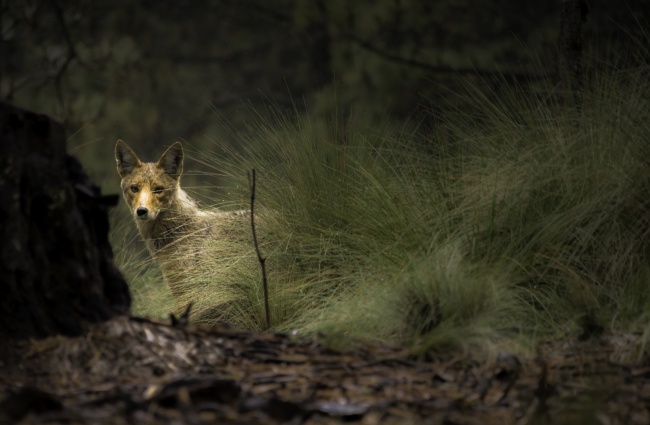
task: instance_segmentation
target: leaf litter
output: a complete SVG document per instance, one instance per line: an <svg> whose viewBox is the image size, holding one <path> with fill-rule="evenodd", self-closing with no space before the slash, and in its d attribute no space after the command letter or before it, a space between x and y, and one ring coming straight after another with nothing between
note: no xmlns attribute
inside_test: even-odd
<svg viewBox="0 0 650 425"><path fill-rule="evenodd" d="M134 317L122 317L94 326L84 335L76 338L57 337L4 344L0 349L0 423L38 424L200 424L215 423L316 424L355 423L364 425L437 423L452 424L530 424L545 423L650 424L650 360L639 353L639 335L627 334L601 336L587 340L568 339L543 343L534 357L526 358L500 352L494 360L481 362L466 356L451 355L425 361L414 357L406 348L364 344L344 352L337 352L315 340L281 334L258 334L239 332L226 328L178 327Z"/></svg>

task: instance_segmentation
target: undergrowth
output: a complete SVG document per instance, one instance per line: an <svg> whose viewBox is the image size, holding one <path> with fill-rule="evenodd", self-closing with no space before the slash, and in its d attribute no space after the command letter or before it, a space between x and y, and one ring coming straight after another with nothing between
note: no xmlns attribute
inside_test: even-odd
<svg viewBox="0 0 650 425"><path fill-rule="evenodd" d="M220 140L191 154L209 168L208 177L225 183L212 194L212 204L223 206L224 193L231 193L229 208L248 208L247 170L257 169L258 226L263 235L262 252L268 259L271 317L274 330L323 335L344 341L361 339L396 343L411 342L426 350L478 347L484 349L518 339L573 335L581 338L610 330L644 330L650 314L650 270L648 252L650 174L646 148L650 135L650 96L646 67L595 74L585 81L579 106L563 99L550 86L535 91L516 88L498 94L470 86L466 95L471 111L447 110L432 132L411 123L371 125L354 116L342 124L298 114L277 114L275 120L261 119L244 133L233 134L239 148ZM228 322L245 329L263 329L264 319L260 270L253 256L252 240L242 232L242 241L248 244L238 269L219 255L208 257L210 275L188 276L188 297L205 307L197 318L210 322ZM117 260L131 272L138 312L161 315L174 301L160 295L166 288L145 283L153 271L142 274L143 267L126 251ZM229 252L229 248L214 240L215 252Z"/></svg>

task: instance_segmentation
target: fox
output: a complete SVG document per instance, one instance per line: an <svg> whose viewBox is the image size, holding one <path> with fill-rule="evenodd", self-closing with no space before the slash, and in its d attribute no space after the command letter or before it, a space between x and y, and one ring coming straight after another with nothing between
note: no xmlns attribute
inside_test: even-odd
<svg viewBox="0 0 650 425"><path fill-rule="evenodd" d="M169 287L175 299L182 298L187 289L183 285L189 274L204 271L208 265L214 265L214 259L206 256L216 255L207 248L211 241L227 238L241 238L241 231L244 227L243 218L250 215L250 210L224 211L215 208L203 209L181 187L180 183L183 172L184 152L182 142L176 141L167 148L157 162L143 162L129 145L120 139L115 144L115 158L123 197L135 222L137 229L154 261L160 268L163 279Z"/></svg>

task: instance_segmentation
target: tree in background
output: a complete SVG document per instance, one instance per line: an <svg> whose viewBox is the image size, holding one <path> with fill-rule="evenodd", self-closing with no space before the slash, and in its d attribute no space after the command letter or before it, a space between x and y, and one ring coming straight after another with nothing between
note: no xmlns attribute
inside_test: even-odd
<svg viewBox="0 0 650 425"><path fill-rule="evenodd" d="M180 137L200 145L203 134L219 135L211 110L216 109L235 125L246 120L251 108L271 104L278 110L308 107L312 113L330 114L338 110L390 111L397 117L411 114L417 107L446 100L459 79L486 79L495 84L512 79L524 82L543 74L556 74L558 34L569 34L559 20L561 5L576 2L511 2L504 0L488 3L415 0L346 1L278 0L271 6L263 0L203 0L183 4L167 1L154 2L33 0L22 2L1 1L0 15L0 98L59 118L73 136L72 146L96 142L97 149L84 150L84 160L102 163L112 142L119 136L150 148ZM627 36L641 35L648 8L647 0L631 0L623 7L600 0L591 0L589 20L578 29L587 44L601 48Z"/></svg>
<svg viewBox="0 0 650 425"><path fill-rule="evenodd" d="M588 7L584 0L562 0L560 23L560 31L558 39L558 74L566 91L572 94L573 100L576 104L580 104L580 92L582 83L583 63L583 50L582 27L586 19L588 11Z"/></svg>

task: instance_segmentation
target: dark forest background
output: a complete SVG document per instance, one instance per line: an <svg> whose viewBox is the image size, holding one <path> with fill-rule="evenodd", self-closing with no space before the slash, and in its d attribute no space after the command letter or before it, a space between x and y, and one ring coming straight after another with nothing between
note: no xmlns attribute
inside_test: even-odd
<svg viewBox="0 0 650 425"><path fill-rule="evenodd" d="M355 111L399 119L430 112L440 105L450 103L459 83L478 80L496 87L506 81L529 85L542 76L557 75L561 0L535 2L499 0L490 2L459 0L378 0L374 1L316 0L206 0L187 2L156 1L26 0L2 0L0 11L0 98L26 108L47 114L64 123L69 136L68 146L103 180L114 167L107 159L116 138L122 138L149 153L180 138L200 148L207 135L220 138L222 118L236 128L245 128L245 122L270 106L277 111L308 110L312 115L339 116ZM638 40L647 36L649 0L608 1L589 0L583 5L588 12L581 30L584 56L601 58L613 54L632 57L649 54L639 49Z"/></svg>

